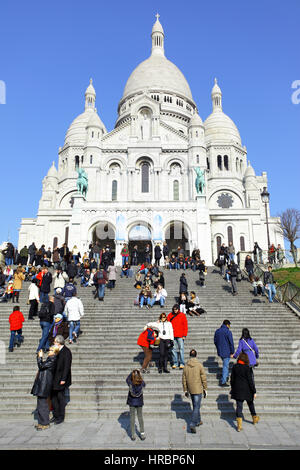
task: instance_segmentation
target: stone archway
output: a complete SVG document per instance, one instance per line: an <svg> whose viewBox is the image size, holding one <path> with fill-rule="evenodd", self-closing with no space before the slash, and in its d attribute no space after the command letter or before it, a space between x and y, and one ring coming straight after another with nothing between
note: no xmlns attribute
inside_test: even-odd
<svg viewBox="0 0 300 470"><path fill-rule="evenodd" d="M115 229L111 223L106 221L100 221L94 225L91 232L92 238L92 243L98 242L101 248L109 247L111 251L113 259L115 258L116 245L115 240Z"/></svg>
<svg viewBox="0 0 300 470"><path fill-rule="evenodd" d="M153 254L152 234L150 225L144 222L137 222L131 226L128 232L128 242L129 252L131 253L135 246L138 252L138 264L144 263L146 259L145 257L146 247L148 244L150 248L151 258L151 262L152 260Z"/></svg>
<svg viewBox="0 0 300 470"><path fill-rule="evenodd" d="M177 257L178 251L178 247L184 250L185 256L189 256L190 254L189 232L186 225L183 221L175 220L170 222L169 222L165 230L165 239L168 245L169 249L169 257L174 253Z"/></svg>

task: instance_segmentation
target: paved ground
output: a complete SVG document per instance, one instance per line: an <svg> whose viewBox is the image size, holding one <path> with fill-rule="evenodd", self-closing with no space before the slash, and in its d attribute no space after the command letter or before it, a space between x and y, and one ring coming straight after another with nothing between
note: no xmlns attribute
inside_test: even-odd
<svg viewBox="0 0 300 470"><path fill-rule="evenodd" d="M131 441L129 435L129 417L127 413L123 413L119 418L110 421L98 419L86 421L67 421L57 426L51 425L50 429L43 431L35 431L33 420L23 421L8 421L0 420L0 450L27 449L39 450L44 449L75 449L94 450L98 449L141 450L171 450L232 449L242 450L257 449L300 450L300 420L275 419L261 420L255 427L246 415L243 424L243 429L239 434L236 430L236 420L230 420L202 417L204 424L197 429L197 434L187 433L187 422L183 419L145 421L146 441L141 441L138 436L135 442Z"/></svg>

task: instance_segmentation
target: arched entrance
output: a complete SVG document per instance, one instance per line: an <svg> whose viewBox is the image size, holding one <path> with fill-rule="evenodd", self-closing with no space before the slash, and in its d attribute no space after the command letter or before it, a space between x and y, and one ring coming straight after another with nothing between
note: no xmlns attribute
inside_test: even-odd
<svg viewBox="0 0 300 470"><path fill-rule="evenodd" d="M174 253L177 257L179 247L184 250L185 256L189 256L190 254L189 238L188 231L183 221L172 221L167 227L165 231L165 239L168 245L169 249L169 257Z"/></svg>
<svg viewBox="0 0 300 470"><path fill-rule="evenodd" d="M95 243L98 241L100 247L103 248L109 247L111 251L114 260L115 256L115 251L116 247L115 242L115 232L114 228L110 223L105 221L102 221L97 223L94 227L92 231L92 242Z"/></svg>
<svg viewBox="0 0 300 470"><path fill-rule="evenodd" d="M128 242L129 251L131 254L133 250L136 246L138 253L138 265L146 261L146 246L149 245L150 251L150 261L152 261L152 241L151 228L149 224L145 223L138 223L131 227L128 236L129 244Z"/></svg>

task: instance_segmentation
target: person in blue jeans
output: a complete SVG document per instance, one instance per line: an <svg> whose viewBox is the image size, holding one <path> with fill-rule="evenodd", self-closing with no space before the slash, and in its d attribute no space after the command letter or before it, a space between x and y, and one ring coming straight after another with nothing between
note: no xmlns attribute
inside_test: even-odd
<svg viewBox="0 0 300 470"><path fill-rule="evenodd" d="M193 411L191 420L190 425L190 429L192 433L196 433L196 427L203 424L201 420L200 410L202 398L203 395L205 399L207 395L207 381L205 371L203 366L196 357L197 357L197 352L194 348L190 352L190 358L185 366L184 366L182 379L183 387L184 392L186 397L191 396Z"/></svg>
<svg viewBox="0 0 300 470"><path fill-rule="evenodd" d="M229 367L230 359L232 358L235 351L233 339L230 329L231 324L229 320L224 320L221 327L215 331L214 338L214 343L217 349L217 354L222 360L223 364L222 375L220 383L220 386L225 387L230 387L227 383L229 376Z"/></svg>
<svg viewBox="0 0 300 470"><path fill-rule="evenodd" d="M274 277L272 271L272 266L268 266L268 270L264 273L264 282L265 288L268 292L268 294L269 302L272 303L274 299L276 294L276 290Z"/></svg>
<svg viewBox="0 0 300 470"><path fill-rule="evenodd" d="M37 348L37 352L41 350L48 351L49 349L49 333L54 320L55 311L54 298L53 296L49 297L49 302L42 304L40 310L39 314L40 322L40 326L42 330L42 336L40 340L39 344Z"/></svg>

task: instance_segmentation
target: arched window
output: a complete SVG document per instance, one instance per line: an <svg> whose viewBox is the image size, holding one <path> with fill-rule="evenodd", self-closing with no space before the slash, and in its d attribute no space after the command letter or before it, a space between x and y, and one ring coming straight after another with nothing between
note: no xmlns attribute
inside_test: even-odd
<svg viewBox="0 0 300 470"><path fill-rule="evenodd" d="M81 156L81 164L83 164L84 160L84 156Z"/></svg>
<svg viewBox="0 0 300 470"><path fill-rule="evenodd" d="M241 158L240 163L240 171L242 174L243 170L243 162Z"/></svg>
<svg viewBox="0 0 300 470"><path fill-rule="evenodd" d="M222 242L221 237L222 236L218 236L216 237L217 247L217 254L218 256L221 246Z"/></svg>
<svg viewBox="0 0 300 470"><path fill-rule="evenodd" d="M65 227L65 242L68 246L69 232L69 227Z"/></svg>
<svg viewBox="0 0 300 470"><path fill-rule="evenodd" d="M245 241L244 236L241 236L240 239L240 249L241 251L245 251Z"/></svg>
<svg viewBox="0 0 300 470"><path fill-rule="evenodd" d="M207 157L206 160L207 166L207 170L210 171L210 164L209 157Z"/></svg>
<svg viewBox="0 0 300 470"><path fill-rule="evenodd" d="M231 226L228 226L227 230L228 240L228 245L230 242L233 243L233 231Z"/></svg>
<svg viewBox="0 0 300 470"><path fill-rule="evenodd" d="M112 201L118 200L117 199L117 186L118 184L116 180L113 180L112 183Z"/></svg>
<svg viewBox="0 0 300 470"><path fill-rule="evenodd" d="M80 159L79 161L79 156L75 156L75 171L78 167L79 169L79 163Z"/></svg>
<svg viewBox="0 0 300 470"><path fill-rule="evenodd" d="M217 158L217 165L220 171L221 169L222 171L222 159L221 155L218 155Z"/></svg>
<svg viewBox="0 0 300 470"><path fill-rule="evenodd" d="M226 155L224 155L224 168L227 170L229 170L229 163L228 156Z"/></svg>
<svg viewBox="0 0 300 470"><path fill-rule="evenodd" d="M196 155L196 161L198 165L200 161L199 159L199 155Z"/></svg>
<svg viewBox="0 0 300 470"><path fill-rule="evenodd" d="M93 157L94 156L90 155L90 164L94 163L93 162Z"/></svg>
<svg viewBox="0 0 300 470"><path fill-rule="evenodd" d="M59 238L55 237L53 239L53 251L57 246L58 248L58 239Z"/></svg>
<svg viewBox="0 0 300 470"><path fill-rule="evenodd" d="M237 157L236 159L236 172L240 171L239 170L239 161Z"/></svg>
<svg viewBox="0 0 300 470"><path fill-rule="evenodd" d="M141 179L142 193L148 193L149 191L149 164L147 163L143 163L141 167Z"/></svg>
<svg viewBox="0 0 300 470"><path fill-rule="evenodd" d="M173 200L175 201L179 201L179 182L178 180L174 180L173 183Z"/></svg>

